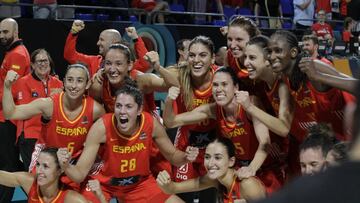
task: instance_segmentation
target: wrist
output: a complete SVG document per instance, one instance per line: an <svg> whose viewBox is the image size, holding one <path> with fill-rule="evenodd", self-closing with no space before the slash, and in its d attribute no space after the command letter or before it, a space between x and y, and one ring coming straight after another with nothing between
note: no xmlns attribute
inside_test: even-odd
<svg viewBox="0 0 360 203"><path fill-rule="evenodd" d="M134 43L138 42L138 36L134 37L133 36L132 40Z"/></svg>

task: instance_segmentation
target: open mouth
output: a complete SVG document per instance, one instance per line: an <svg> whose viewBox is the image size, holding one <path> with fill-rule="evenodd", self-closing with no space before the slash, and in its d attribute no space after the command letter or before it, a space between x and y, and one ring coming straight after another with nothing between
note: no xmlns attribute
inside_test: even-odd
<svg viewBox="0 0 360 203"><path fill-rule="evenodd" d="M120 118L119 121L121 124L124 124L128 122L129 120L126 118Z"/></svg>

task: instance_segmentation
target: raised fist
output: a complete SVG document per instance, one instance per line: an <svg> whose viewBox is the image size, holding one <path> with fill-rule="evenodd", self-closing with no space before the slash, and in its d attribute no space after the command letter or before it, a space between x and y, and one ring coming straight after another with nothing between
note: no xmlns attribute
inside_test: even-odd
<svg viewBox="0 0 360 203"><path fill-rule="evenodd" d="M9 70L7 73L4 83L5 87L10 88L11 86L19 77L18 73L12 70Z"/></svg>
<svg viewBox="0 0 360 203"><path fill-rule="evenodd" d="M85 28L85 26L84 21L80 20L75 20L72 25L71 32L72 34L76 34Z"/></svg>

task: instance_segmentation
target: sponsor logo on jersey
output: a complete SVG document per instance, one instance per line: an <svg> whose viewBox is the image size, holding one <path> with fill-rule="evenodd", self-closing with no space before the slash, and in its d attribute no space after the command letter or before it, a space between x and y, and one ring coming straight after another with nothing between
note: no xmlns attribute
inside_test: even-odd
<svg viewBox="0 0 360 203"><path fill-rule="evenodd" d="M20 66L18 65L12 65L11 68L17 70L21 69L20 68Z"/></svg>
<svg viewBox="0 0 360 203"><path fill-rule="evenodd" d="M188 164L189 163L185 164L179 167L178 170L179 173L187 173L188 171Z"/></svg>
<svg viewBox="0 0 360 203"><path fill-rule="evenodd" d="M136 144L129 146L125 146L113 145L112 151L116 153L124 154L133 153L140 151L147 149L146 148L144 144L145 143L136 143Z"/></svg>
<svg viewBox="0 0 360 203"><path fill-rule="evenodd" d="M56 126L56 133L57 133L61 135L70 136L79 136L86 135L87 133L87 129L83 127L71 128L63 128L65 127Z"/></svg>
<svg viewBox="0 0 360 203"><path fill-rule="evenodd" d="M35 92L31 92L31 96L34 98L36 98L40 95L38 93L34 91Z"/></svg>

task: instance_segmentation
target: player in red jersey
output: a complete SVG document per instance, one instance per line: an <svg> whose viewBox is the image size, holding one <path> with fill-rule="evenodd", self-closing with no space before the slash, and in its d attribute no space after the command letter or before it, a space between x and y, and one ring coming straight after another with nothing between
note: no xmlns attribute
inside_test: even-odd
<svg viewBox="0 0 360 203"><path fill-rule="evenodd" d="M109 47L109 51L105 54L103 79L100 81L98 76L93 82L90 93L97 101L104 104L107 113L114 112L115 97L114 95L117 89L123 86L127 80L135 80L144 95L144 99L143 110L151 114L155 117L160 118L156 111L156 107L154 97L154 91L166 91L168 87L163 79L151 73L143 73L132 68L133 64L131 60L129 47L119 44L114 44ZM156 176L158 172L165 169L171 172L171 165L161 154L154 144L152 156L152 170L155 176ZM164 71L164 68L160 67L159 57L156 52L150 52L145 55L152 63L154 68L160 72Z"/></svg>
<svg viewBox="0 0 360 203"><path fill-rule="evenodd" d="M216 124L219 129L219 135L229 138L235 143L236 151L237 167L241 167L239 170L240 177L246 177L253 176L261 167L267 155L265 147L270 141L268 131L265 125L261 123L255 118L248 117L238 102L238 88L236 75L231 68L220 68L215 72L212 89L214 99L216 103L205 104L198 107L191 111L176 115L173 114L171 107L172 102L179 94L179 89L175 87L170 88L168 96L165 105L166 111L170 113L166 121L174 126L187 125L200 122L206 119L216 119Z"/></svg>
<svg viewBox="0 0 360 203"><path fill-rule="evenodd" d="M82 62L88 66L91 78L99 69L103 68L104 63L103 59L108 49L111 44L120 43L122 42L121 35L117 30L113 29L107 29L101 32L97 45L99 48L99 55L87 55L76 51L76 44L79 32L83 30L85 26L84 22L80 20L74 20L71 30L66 40L64 50L64 57L70 64ZM133 40L135 48L136 54L138 58L134 63L133 68L144 72L148 70L149 64L142 58L147 52L147 50L144 43L140 37L138 37L135 27L129 27L125 29L128 36Z"/></svg>
<svg viewBox="0 0 360 203"><path fill-rule="evenodd" d="M14 187L21 186L28 196L28 203L41 203L45 202L60 203L87 203L84 197L78 193L72 190L68 190L59 180L63 172L62 171L59 164L56 152L57 152L57 148L44 148L41 152L37 161L36 166L36 174L32 174L27 172L16 172L12 173L4 171L0 171L0 184L5 185L9 187Z"/></svg>
<svg viewBox="0 0 360 203"><path fill-rule="evenodd" d="M166 171L160 172L157 178L157 182L161 189L168 194L173 194L194 191L198 191L213 187L217 188L219 194L219 202L230 203L241 200L252 201L264 198L265 196L265 189L261 182L253 177L242 179L238 179L236 170L234 168L236 160L236 150L234 145L231 140L223 137L218 137L207 145L205 154L204 163L207 171L206 175L178 183L171 181L170 176Z"/></svg>
<svg viewBox="0 0 360 203"><path fill-rule="evenodd" d="M172 71L179 82L179 86L181 90L180 96L174 101L177 108L177 113L187 112L201 105L209 103L213 101L212 94L212 83L214 72L218 67L212 64L214 52L214 45L210 38L203 36L198 36L190 41L187 62L182 64L177 68ZM175 139L175 147L181 150L185 150L187 146L195 146L200 148L200 153L196 161L179 167L174 167L174 172L173 176L176 181L182 181L204 175L206 172L203 162L203 157L206 145L215 137L215 120L209 119L196 124L183 126L179 127ZM164 110L164 124L169 128L173 128L172 124L167 122L168 113Z"/></svg>
<svg viewBox="0 0 360 203"><path fill-rule="evenodd" d="M195 160L198 153L198 148L188 147L185 153L176 149L167 136L165 130L161 125L158 120L153 118L150 114L142 110L142 93L134 86L126 84L117 91L116 95L115 111L105 115L93 125L89 132L84 149L76 165L69 165L69 159L71 155L66 148L59 150L58 155L61 165L67 175L73 180L77 182L81 182L86 178L91 166L94 162L98 151L101 145L104 146L100 156L104 163L104 167L100 171L94 178L100 180L106 198L115 197L124 202L163 202L167 200L174 200L179 199L175 196L164 195L156 185L155 180L151 174L150 169L150 152L153 140L155 142L164 156L173 164L178 166L190 161Z"/></svg>
<svg viewBox="0 0 360 203"><path fill-rule="evenodd" d="M14 99L17 105L30 103L32 101L38 98L45 98L62 91L63 84L57 77L53 76L54 72L54 64L48 52L44 49L38 49L31 53L31 64L33 72L21 78L12 86L12 90L14 97ZM25 170L28 170L30 163L33 150L36 142L40 136L41 132L41 115L36 116L26 120L20 120L16 121L17 129L17 143L24 166Z"/></svg>
<svg viewBox="0 0 360 203"><path fill-rule="evenodd" d="M104 110L102 106L89 97L84 95L85 91L89 88L90 84L89 74L86 67L80 64L74 64L69 66L64 79L64 91L51 97L37 99L27 104L21 105L15 105L10 91L11 85L16 80L18 76L14 71L10 71L7 75L5 82L4 89L3 103L6 107L4 114L8 119L23 120L41 114L44 125L42 129L42 133L38 141L33 154L30 170L33 168L38 154L44 146L59 147L66 147L73 152L74 157L78 154L82 148L88 132L93 122L104 114Z"/></svg>

